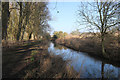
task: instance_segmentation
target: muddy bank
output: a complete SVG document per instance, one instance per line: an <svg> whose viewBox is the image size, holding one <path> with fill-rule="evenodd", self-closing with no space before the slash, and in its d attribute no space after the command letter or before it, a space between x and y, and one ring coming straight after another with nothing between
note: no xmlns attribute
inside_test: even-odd
<svg viewBox="0 0 120 80"><path fill-rule="evenodd" d="M68 66L66 66L66 61L63 61L61 57L57 56L50 56L48 53L49 41L38 41L36 42L32 41L34 42L29 43L31 42L24 44L26 45L17 45L9 47L9 48L4 46L2 54L3 54L2 57L3 64L1 65L3 66L2 69L3 70L2 73L2 78L66 78L64 77L71 78L75 78L80 74L73 72L75 71Z"/></svg>
<svg viewBox="0 0 120 80"><path fill-rule="evenodd" d="M107 55L105 56L102 55L101 47L100 42L94 41L96 40L92 41L94 40L91 40L87 39L89 40L85 39L84 40L77 38L72 38L68 39L58 39L54 42L61 45L63 45L69 48L77 51L89 53L87 54L90 55L90 56L102 59L107 60L118 63L120 63L120 53L119 55L120 51L120 47L112 46L106 46L105 48Z"/></svg>

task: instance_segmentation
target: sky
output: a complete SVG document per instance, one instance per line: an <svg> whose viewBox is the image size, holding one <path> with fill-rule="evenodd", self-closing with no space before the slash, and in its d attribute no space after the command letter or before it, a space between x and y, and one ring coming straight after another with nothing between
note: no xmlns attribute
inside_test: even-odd
<svg viewBox="0 0 120 80"><path fill-rule="evenodd" d="M70 33L77 28L76 22L77 18L77 13L76 12L79 8L78 7L80 4L80 2L56 2L58 3L54 2L49 2L48 6L52 20L53 21L49 21L49 23L52 29L52 33L51 34L55 31L61 31L65 32Z"/></svg>

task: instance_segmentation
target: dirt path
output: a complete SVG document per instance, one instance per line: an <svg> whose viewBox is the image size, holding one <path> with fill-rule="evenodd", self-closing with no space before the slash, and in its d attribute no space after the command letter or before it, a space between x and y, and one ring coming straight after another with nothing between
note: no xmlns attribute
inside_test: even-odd
<svg viewBox="0 0 120 80"><path fill-rule="evenodd" d="M11 48L3 48L2 54L3 68L3 77L14 77L11 75L13 75L17 72L21 70L22 68L26 66L25 59L29 58L30 56L30 51L35 50L33 49L29 49L32 47L39 42L32 43L31 41L28 45L24 46L25 45L21 46L14 46Z"/></svg>

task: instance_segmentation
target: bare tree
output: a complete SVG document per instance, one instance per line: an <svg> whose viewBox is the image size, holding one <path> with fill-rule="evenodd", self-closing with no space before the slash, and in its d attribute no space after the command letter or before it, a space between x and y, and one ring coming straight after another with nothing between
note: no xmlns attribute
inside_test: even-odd
<svg viewBox="0 0 120 80"><path fill-rule="evenodd" d="M9 9L9 2L2 2L2 39L6 40L7 34L8 23L10 14Z"/></svg>
<svg viewBox="0 0 120 80"><path fill-rule="evenodd" d="M21 2L19 2L20 8L20 12L19 23L17 36L17 38L18 42L21 34L22 22L23 17L22 16L22 11L23 13L22 7L23 3Z"/></svg>
<svg viewBox="0 0 120 80"><path fill-rule="evenodd" d="M118 7L119 3L118 2L106 1L102 2L102 1L97 2L99 1L95 2L91 2L91 3L84 2L86 3L81 3L81 6L79 10L78 11L79 16L82 18L79 20L87 26L91 26L98 30L99 30L99 31L101 34L101 42L102 52L105 57L106 54L104 46L104 41L106 40L104 40L106 33L108 30L109 29L111 29L119 24L120 22L117 17L119 16L116 16L117 9L119 6Z"/></svg>

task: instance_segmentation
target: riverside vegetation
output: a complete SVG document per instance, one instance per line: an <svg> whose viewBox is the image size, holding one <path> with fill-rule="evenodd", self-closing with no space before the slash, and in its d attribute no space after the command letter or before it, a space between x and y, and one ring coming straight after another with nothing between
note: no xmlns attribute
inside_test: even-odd
<svg viewBox="0 0 120 80"><path fill-rule="evenodd" d="M56 39L56 40L55 42L59 44L63 45L72 49L83 52L86 52L90 55L102 58L108 59L112 61L112 60L115 61L120 62L120 53L119 55L120 51L120 44L118 40L118 35L111 34L107 34L105 37L105 50L107 54L105 57L102 53L101 44L99 33L94 34L92 33L83 33L80 35L72 35L72 34L65 36L66 37Z"/></svg>
<svg viewBox="0 0 120 80"><path fill-rule="evenodd" d="M67 61L63 61L61 57L57 56L50 56L48 50L49 44L50 38L51 40L50 33L51 29L48 23L51 19L48 8L48 2L19 2L15 1L17 2L2 2L2 46L2 77L3 79L16 78L25 78L23 79L32 78L64 78L64 77L68 78L73 77L77 77L73 71L75 71L68 66L66 64ZM0 9L1 11L1 7L0 5ZM1 16L1 12L0 14Z"/></svg>
<svg viewBox="0 0 120 80"><path fill-rule="evenodd" d="M67 61L63 61L61 57L57 56L50 56L48 50L47 50L49 46L49 41L47 40L42 41L42 40L40 41L25 41L24 44L19 42L20 45L12 45L11 47L7 48L4 46L3 51L3 61L2 66L3 64L3 70L2 75L3 79L6 78L22 78L26 79L33 78L69 78L76 77L77 79L77 75L80 75L74 72L73 74L73 72L74 70L68 66L66 64Z"/></svg>
<svg viewBox="0 0 120 80"><path fill-rule="evenodd" d="M2 27L0 27L2 30L1 34L2 36L2 77L3 79L8 78L25 78L23 79L30 78L80 78L80 74L81 75L85 78L89 77L86 73L82 74L81 70L80 73L75 71L74 67L75 65L75 68L79 67L85 71L84 62L81 57L86 58L92 63L93 69L90 68L92 67L87 67L88 71L89 70L93 70L92 77L94 78L96 77L96 73L94 73L94 68L97 66L94 66L95 61L100 65L99 70L98 78L104 78L104 70L107 70L104 67L106 63L104 61L95 59L96 58L102 59L109 60L109 62L115 62L115 66L112 65L112 63L109 63L112 68L113 69L115 68L115 71L114 70L108 70L106 74L111 72L115 72L119 67L120 61L120 31L119 24L120 18L115 16L120 16L119 11L119 3L115 3L104 1L106 2L97 2L89 4L91 6L87 6L82 3L80 4L81 6L79 10L78 9L78 13L81 18L77 17L79 18L77 19L84 20L79 22L86 22L85 25L88 26L94 26L94 28L98 30L98 33L86 33L84 32L82 33L78 30L74 32L74 30L71 34L65 33L67 32L59 31L60 32L55 31L53 36L50 35L52 29L51 28L48 21L52 21L51 16L49 11L48 4L50 2L19 2L15 1L17 2L2 2L0 8L2 16L1 15L0 19L2 19ZM67 62L71 63L72 59L76 59L75 55L79 55L78 63L72 66L67 64L69 63ZM114 78L120 74L116 73L112 73L116 76L105 76L105 78L113 77ZM64 45L64 49L59 45L59 47L54 47L58 45L59 44L63 45ZM85 54L81 52L86 52L89 56L83 55ZM65 52L64 54L62 51L67 51L68 49L69 53ZM49 40L51 40L57 44L51 43L51 41ZM77 62L77 60L74 61L73 64ZM89 62L86 62L85 64L88 65ZM71 53L72 50L75 54ZM88 11L92 11L94 12L92 13ZM94 11L97 11L97 15ZM65 60L67 56L68 60ZM88 14L88 12L90 13L92 14ZM90 73L87 74L91 75ZM59 13L59 11L56 12ZM80 52L75 52L78 51Z"/></svg>

